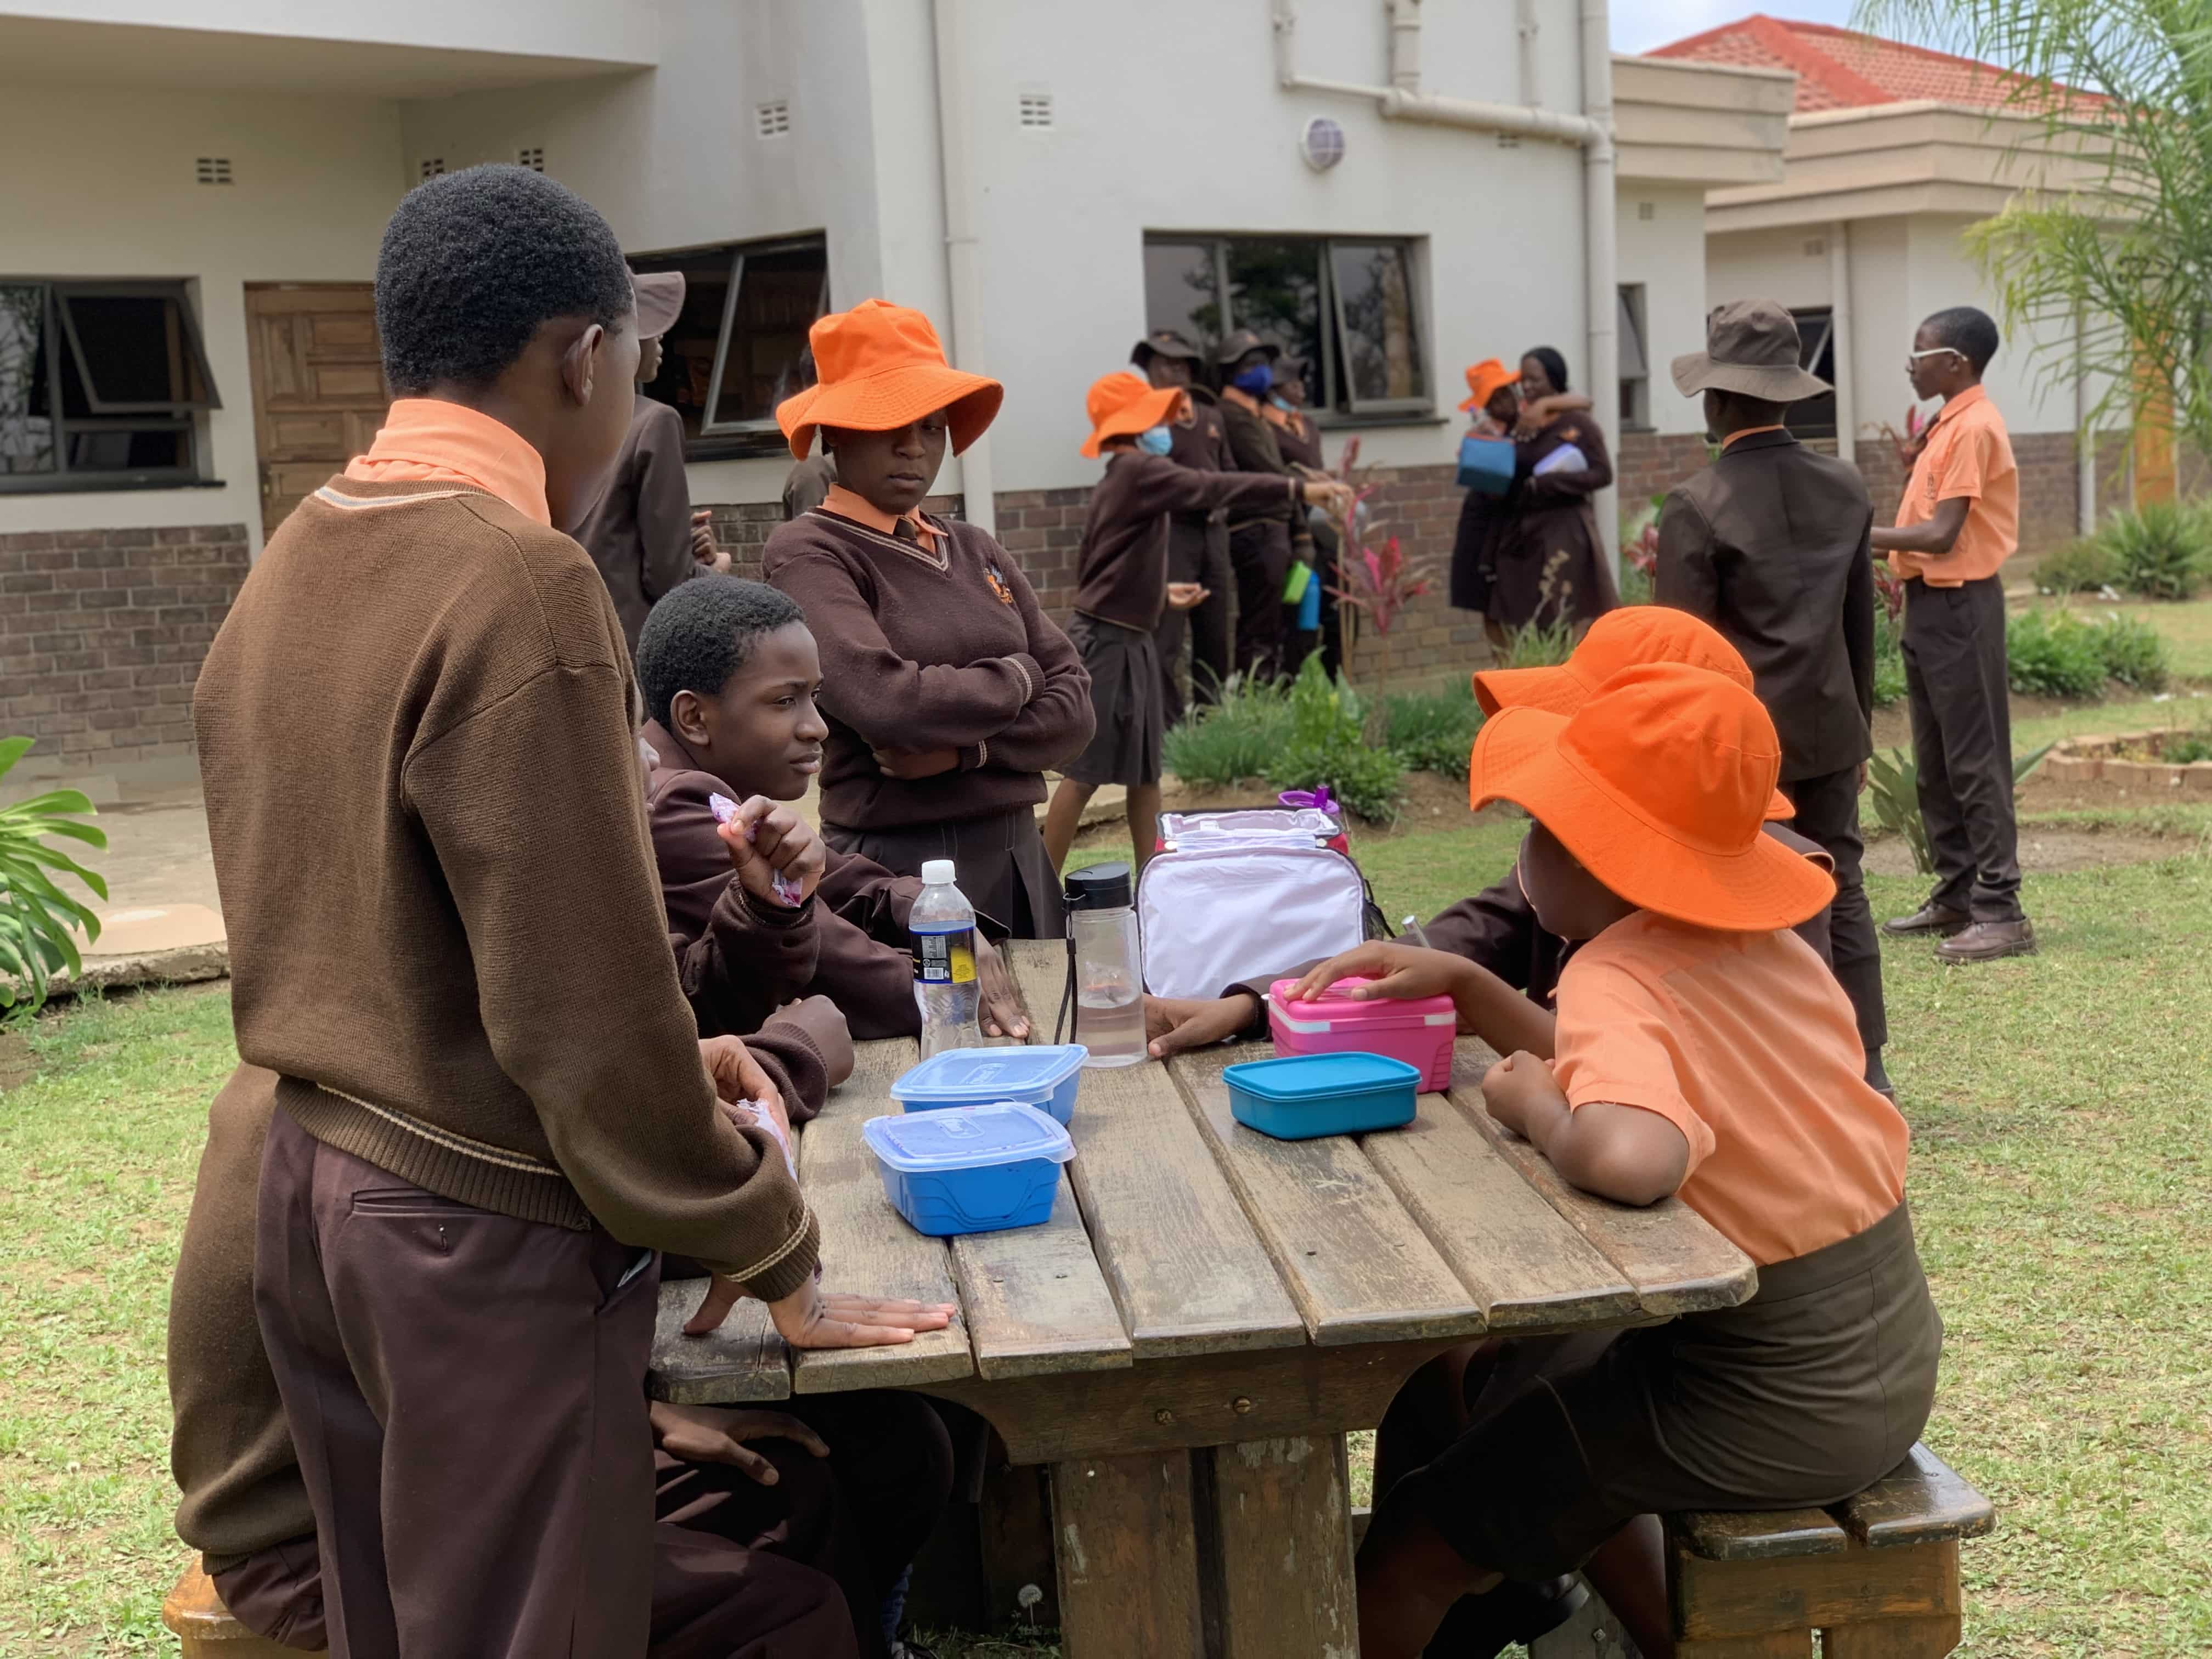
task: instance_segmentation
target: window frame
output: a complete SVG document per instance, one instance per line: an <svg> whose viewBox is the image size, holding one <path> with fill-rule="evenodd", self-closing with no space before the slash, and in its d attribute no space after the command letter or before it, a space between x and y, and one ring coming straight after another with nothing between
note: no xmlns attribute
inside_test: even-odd
<svg viewBox="0 0 2212 1659"><path fill-rule="evenodd" d="M1632 330L1641 368L1637 374L1620 374L1617 384L1620 397L1618 419L1622 432L1653 429L1650 410L1651 373L1647 304L1648 287L1644 283L1617 283L1616 325L1624 331L1624 339L1616 343L1616 361L1625 364L1626 332Z"/></svg>
<svg viewBox="0 0 2212 1659"><path fill-rule="evenodd" d="M1786 428L1802 441L1816 441L1838 437L1838 432L1832 356L1835 341L1833 306L1790 307L1790 313L1800 331L1800 367L1817 376L1823 353L1831 355L1830 392L1820 396L1790 403L1784 418ZM1820 417L1800 420L1799 416L1808 416L1820 410ZM1814 325L1820 331L1815 337L1809 331Z"/></svg>
<svg viewBox="0 0 2212 1659"><path fill-rule="evenodd" d="M1214 344L1241 326L1230 276L1231 244L1243 241L1306 244L1316 249L1317 272L1316 317L1323 334L1316 366L1318 383L1305 412L1321 427L1432 424L1439 421L1436 368L1431 355L1433 333L1428 276L1428 239L1425 236L1384 234L1146 229L1141 246L1203 247L1212 259L1222 330L1215 342L1205 343L1210 356ZM1334 265L1338 247L1371 247L1380 246L1395 247L1405 263L1415 350L1426 391L1416 398L1360 398L1340 383L1338 364L1346 333Z"/></svg>
<svg viewBox="0 0 2212 1659"><path fill-rule="evenodd" d="M823 259L822 283L817 301L816 319L829 313L832 293L827 232L817 231L736 242L716 241L628 252L625 258L635 272L642 265L652 271L727 250L730 257L729 274L698 431L686 434L686 461L757 459L775 454L782 444L781 431L773 416L717 422L712 417L720 401L747 258L805 251L819 251Z"/></svg>
<svg viewBox="0 0 2212 1659"><path fill-rule="evenodd" d="M42 472L0 472L0 495L222 487L207 471L211 447L201 425L204 415L222 406L216 382L208 362L191 278L88 279L0 274L0 286L36 289L41 292L43 374L49 400L53 467ZM184 345L189 348L204 398L175 402L113 402L98 398L66 300L80 297L144 297L172 300L177 305ZM72 467L70 458L72 438L79 434L118 432L162 431L179 433L185 459L180 465L113 469ZM62 352L67 349L92 414L76 417L66 413Z"/></svg>

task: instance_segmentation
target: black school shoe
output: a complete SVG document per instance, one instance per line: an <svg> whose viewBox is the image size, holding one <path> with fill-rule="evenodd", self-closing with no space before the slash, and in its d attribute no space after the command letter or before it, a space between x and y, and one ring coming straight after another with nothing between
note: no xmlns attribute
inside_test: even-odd
<svg viewBox="0 0 2212 1659"><path fill-rule="evenodd" d="M1909 937L1929 934L1948 937L1965 930L1973 920L1967 912L1931 901L1910 915L1887 920L1881 924L1882 933L1895 937Z"/></svg>
<svg viewBox="0 0 2212 1659"><path fill-rule="evenodd" d="M1578 1577L1570 1576L1529 1583L1509 1580L1483 1595L1465 1597L1455 1605L1424 1651L1424 1659L1494 1659L1516 1644L1530 1644L1565 1623L1589 1601L1590 1592Z"/></svg>

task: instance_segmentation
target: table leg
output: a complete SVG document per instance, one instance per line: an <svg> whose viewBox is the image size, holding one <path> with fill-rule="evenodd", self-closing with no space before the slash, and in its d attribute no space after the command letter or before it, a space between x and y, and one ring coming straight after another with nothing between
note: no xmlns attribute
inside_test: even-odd
<svg viewBox="0 0 2212 1659"><path fill-rule="evenodd" d="M1212 1520L1218 1555L1221 1659L1284 1659L1285 1656L1311 1656L1313 1659L1355 1659L1358 1650L1356 1598L1352 1574L1348 1483L1342 1436L1269 1438L1221 1446L1210 1451Z"/></svg>
<svg viewBox="0 0 2212 1659"><path fill-rule="evenodd" d="M1056 1538L1061 1624L1066 1659L1200 1659L1203 1651L1190 1453L1176 1450L1068 1461L1052 1465L1052 1501Z"/></svg>

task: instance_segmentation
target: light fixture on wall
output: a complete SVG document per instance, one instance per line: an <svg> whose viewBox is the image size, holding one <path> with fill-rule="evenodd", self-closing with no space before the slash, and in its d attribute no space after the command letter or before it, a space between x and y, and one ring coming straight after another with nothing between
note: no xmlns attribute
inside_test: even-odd
<svg viewBox="0 0 2212 1659"><path fill-rule="evenodd" d="M1326 172L1340 163L1346 154L1346 138L1344 130L1335 119L1326 116L1316 116L1308 120L1303 130L1300 139L1300 154L1308 166L1316 172Z"/></svg>

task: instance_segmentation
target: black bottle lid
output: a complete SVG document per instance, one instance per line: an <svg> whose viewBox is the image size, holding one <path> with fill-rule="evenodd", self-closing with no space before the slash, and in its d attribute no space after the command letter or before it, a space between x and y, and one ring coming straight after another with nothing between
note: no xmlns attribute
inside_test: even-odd
<svg viewBox="0 0 2212 1659"><path fill-rule="evenodd" d="M1132 873L1130 864L1118 861L1091 866L1070 873L1066 879L1065 901L1070 910L1103 910L1130 908L1133 903Z"/></svg>

